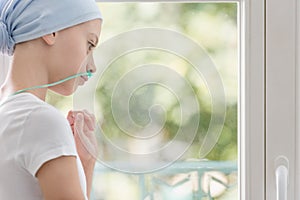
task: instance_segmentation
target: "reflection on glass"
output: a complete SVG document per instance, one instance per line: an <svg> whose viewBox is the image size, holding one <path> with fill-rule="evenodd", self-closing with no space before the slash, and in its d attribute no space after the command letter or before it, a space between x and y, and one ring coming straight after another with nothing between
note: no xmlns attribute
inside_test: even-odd
<svg viewBox="0 0 300 200"><path fill-rule="evenodd" d="M238 32L237 15L238 3L99 3L104 19L100 44L94 55L98 71L102 72L96 86L94 103L95 113L102 130L99 142L101 146L101 152L94 179L93 198L109 200L116 199L168 199L172 200L207 199L233 200L238 198L237 192L238 126ZM109 44L128 32L146 28L173 31L196 43L204 51L190 52L187 45L179 39L172 40L174 45L171 49L147 48L134 49L122 55L117 54L123 49L131 48L136 43L140 46L156 36L157 46L169 43L163 35L141 35L116 43L114 48L107 48L103 54L104 45ZM214 106L222 100L215 99L212 83L207 80L214 80L212 67L217 71L222 83L225 101L224 123L210 127L214 112L218 113L218 107ZM69 110L66 106L71 104L72 99L68 98L63 99L52 94L48 98L49 102L64 110ZM193 63L179 52L188 52L188 57L201 62L205 71L199 72ZM204 142L213 142L212 148L207 153L201 155L201 148ZM132 172L128 169L146 169L152 172L144 174L125 173L121 171ZM107 65L102 65L106 55L115 58ZM207 137L210 128L214 130L221 130L219 134L215 133L211 138ZM154 172L148 169L154 163L158 163L154 167ZM119 150L127 153L120 155ZM113 151L109 145L116 147Z"/></svg>

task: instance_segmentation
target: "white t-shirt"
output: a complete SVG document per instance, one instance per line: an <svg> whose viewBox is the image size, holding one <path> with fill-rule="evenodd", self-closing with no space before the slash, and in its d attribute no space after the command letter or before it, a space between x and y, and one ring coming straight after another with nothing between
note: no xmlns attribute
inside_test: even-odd
<svg viewBox="0 0 300 200"><path fill-rule="evenodd" d="M0 200L43 200L42 193L37 178L35 177L36 173L43 163L52 159L62 156L76 156L77 163L81 185L84 194L86 194L86 181L82 165L78 156L75 143L71 129L67 120L57 109L41 100L35 96L29 93L23 93L13 96L11 96L3 102L0 102Z"/></svg>

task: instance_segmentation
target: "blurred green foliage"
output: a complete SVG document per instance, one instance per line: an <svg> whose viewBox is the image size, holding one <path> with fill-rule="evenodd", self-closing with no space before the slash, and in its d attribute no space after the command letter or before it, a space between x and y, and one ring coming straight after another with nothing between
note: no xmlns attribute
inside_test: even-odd
<svg viewBox="0 0 300 200"><path fill-rule="evenodd" d="M236 160L238 155L238 112L237 108L238 96L238 34L237 15L238 3L99 3L99 7L101 8L104 18L100 44L123 32L139 28L150 27L164 28L182 33L196 42L205 49L215 64L223 81L226 95L227 104L226 117L224 127L218 142L210 153L207 158L211 160ZM172 68L185 79L188 80L197 95L198 102L201 109L199 113L200 119L198 132L191 146L183 157L183 159L198 158L200 140L206 132L210 123L211 111L210 95L204 79L197 76L192 66L176 56L161 52L143 51L145 52L135 52L124 57L120 58L109 66L103 77L98 83L96 94L97 109L95 113L99 120L103 120L102 127L107 136L111 138L122 138L124 132L118 128L111 109L111 101L112 91L119 78L133 68L131 67L144 63L161 63ZM158 85L151 87L146 87L138 91L131 100L129 106L139 107L139 110L131 109L131 114L133 119L142 126L149 123L148 106L152 105L157 102L162 102L167 107L165 114L166 122L164 126L165 133L164 140L172 140L180 126L176 113L180 107L180 103L171 95L169 91L165 91ZM65 113L72 108L72 97L61 97L49 92L47 101L63 111ZM94 56L97 57L98 53L96 49ZM169 102L163 102L165 98ZM165 97L160 99L160 95ZM124 102L122 106L127 106Z"/></svg>

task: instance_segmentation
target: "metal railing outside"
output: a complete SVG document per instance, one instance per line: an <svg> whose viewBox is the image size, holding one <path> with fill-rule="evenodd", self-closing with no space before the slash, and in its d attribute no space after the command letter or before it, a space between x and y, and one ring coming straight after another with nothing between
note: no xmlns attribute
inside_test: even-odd
<svg viewBox="0 0 300 200"><path fill-rule="evenodd" d="M227 161L203 161L182 161L174 163L168 167L150 174L127 174L138 178L138 185L140 196L140 200L148 200L167 199L168 195L157 197L161 188L167 188L170 193L174 192L176 188L179 188L185 184L189 183L191 192L190 196L183 199L188 200L202 200L200 199L214 200L218 192L221 193L233 187L237 187L237 162ZM99 164L98 164L95 169L95 174L112 173L123 173ZM92 200L101 200L92 195ZM229 176L234 177L233 180L229 181ZM174 193L173 196L170 200L174 200ZM168 181L172 178L172 182ZM103 200L110 200L108 199L100 199ZM174 176L176 180L174 182Z"/></svg>

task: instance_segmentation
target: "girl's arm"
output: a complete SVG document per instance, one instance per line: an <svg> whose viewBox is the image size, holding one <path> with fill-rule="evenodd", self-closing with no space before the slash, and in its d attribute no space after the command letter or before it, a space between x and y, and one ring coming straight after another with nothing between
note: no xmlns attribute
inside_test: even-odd
<svg viewBox="0 0 300 200"><path fill-rule="evenodd" d="M92 186L92 182L93 174L97 156L98 156L98 150L97 141L94 133L96 125L96 120L94 116L85 110L81 111L70 111L67 118L71 126L76 144L77 151L84 169L85 174L86 178L87 188L87 195L89 199Z"/></svg>
<svg viewBox="0 0 300 200"><path fill-rule="evenodd" d="M45 200L85 200L80 184L77 166L76 161L76 156L61 156L61 157L51 160L43 164L36 174Z"/></svg>

